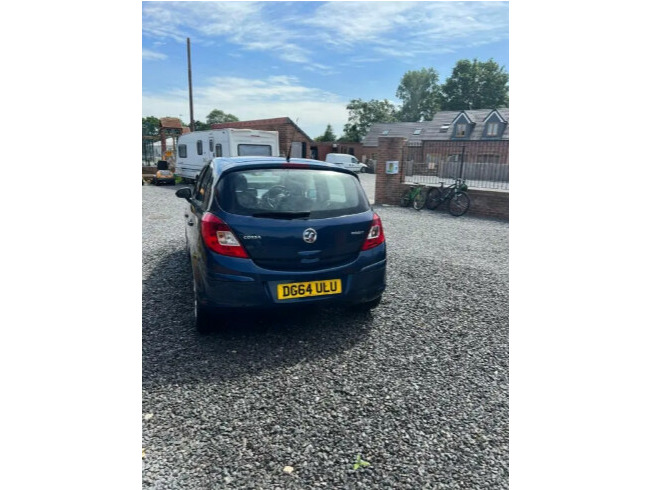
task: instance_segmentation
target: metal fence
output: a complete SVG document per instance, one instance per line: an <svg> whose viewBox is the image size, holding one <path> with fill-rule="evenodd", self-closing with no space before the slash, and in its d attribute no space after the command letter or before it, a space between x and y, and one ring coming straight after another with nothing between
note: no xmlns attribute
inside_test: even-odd
<svg viewBox="0 0 650 490"><path fill-rule="evenodd" d="M509 190L509 148L508 141L425 141L410 144L404 148L402 161L405 166L404 173L404 182L436 185L442 182L449 184L456 178L464 179L469 187L490 189Z"/></svg>

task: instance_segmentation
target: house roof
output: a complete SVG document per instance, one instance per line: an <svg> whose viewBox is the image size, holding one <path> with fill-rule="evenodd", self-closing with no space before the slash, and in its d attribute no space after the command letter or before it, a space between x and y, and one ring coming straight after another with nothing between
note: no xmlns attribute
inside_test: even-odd
<svg viewBox="0 0 650 490"><path fill-rule="evenodd" d="M261 127L269 128L274 127L278 127L284 124L290 124L305 137L309 141L313 140L296 124L288 117L278 117L280 118L263 119L243 121L220 123L211 125L212 129L238 128L249 129L261 129Z"/></svg>
<svg viewBox="0 0 650 490"><path fill-rule="evenodd" d="M420 142L428 140L452 140L453 132L452 122L463 113L475 125L468 140L481 140L483 133L486 118L496 111L504 121L509 122L509 108L503 108L499 109L488 109L457 111L441 111L435 114L431 121L415 122L383 123L376 123L371 126L367 134L362 141L364 146L378 146L378 138L382 136L406 138L410 142ZM501 139L509 140L509 125L507 123ZM446 132L440 130L445 126L449 126ZM414 134L417 129L421 130L419 134Z"/></svg>

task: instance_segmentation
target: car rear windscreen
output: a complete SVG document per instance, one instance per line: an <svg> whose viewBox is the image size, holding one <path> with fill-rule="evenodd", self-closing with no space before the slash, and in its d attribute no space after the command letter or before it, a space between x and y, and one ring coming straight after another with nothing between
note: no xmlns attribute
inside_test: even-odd
<svg viewBox="0 0 650 490"><path fill-rule="evenodd" d="M336 171L292 168L277 169L255 169L230 172L222 177L217 186L217 202L224 211L235 214L264 217L297 217L324 218L365 212L371 208L359 182L354 176Z"/></svg>

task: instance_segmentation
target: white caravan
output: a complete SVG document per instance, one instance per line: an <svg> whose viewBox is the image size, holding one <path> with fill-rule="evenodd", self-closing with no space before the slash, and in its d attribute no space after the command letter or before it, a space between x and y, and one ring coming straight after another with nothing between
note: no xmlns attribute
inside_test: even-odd
<svg viewBox="0 0 650 490"><path fill-rule="evenodd" d="M176 174L186 181L195 182L202 168L214 158L219 157L248 156L279 156L279 132L271 131L226 128L202 131L197 131L181 135L178 139L176 166Z"/></svg>

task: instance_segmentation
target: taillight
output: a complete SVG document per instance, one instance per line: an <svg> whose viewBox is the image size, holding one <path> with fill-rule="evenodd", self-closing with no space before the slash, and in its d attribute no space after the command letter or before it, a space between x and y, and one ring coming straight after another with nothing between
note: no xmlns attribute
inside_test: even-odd
<svg viewBox="0 0 650 490"><path fill-rule="evenodd" d="M377 214L375 213L373 217L372 223L369 231L365 241L361 249L362 251L371 249L385 242L385 238L382 225L381 220Z"/></svg>
<svg viewBox="0 0 650 490"><path fill-rule="evenodd" d="M219 254L233 257L248 258L248 254L239 242L230 228L226 223L216 216L206 211L203 216L201 222L201 234L206 245L210 250Z"/></svg>

